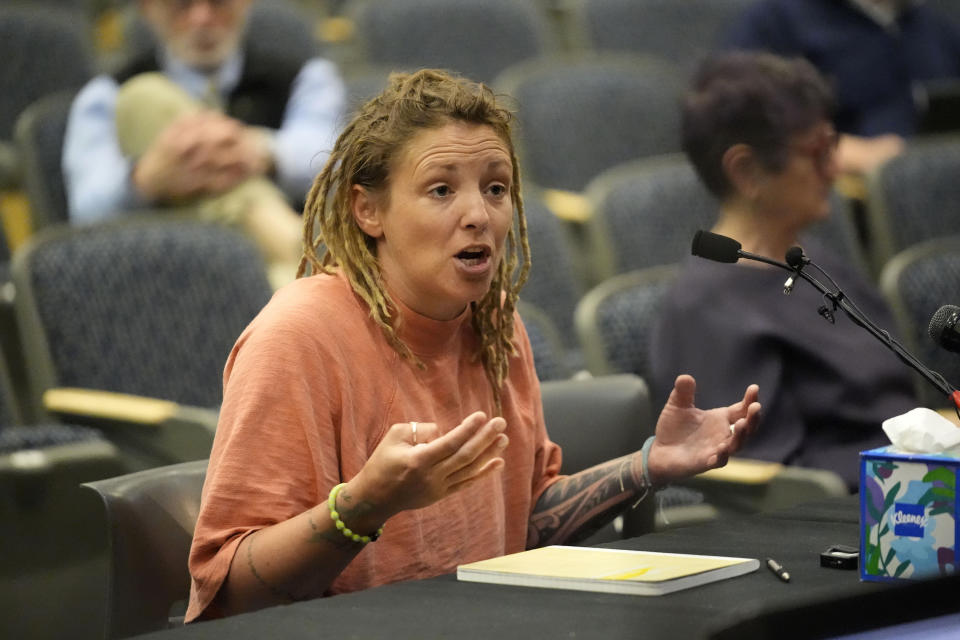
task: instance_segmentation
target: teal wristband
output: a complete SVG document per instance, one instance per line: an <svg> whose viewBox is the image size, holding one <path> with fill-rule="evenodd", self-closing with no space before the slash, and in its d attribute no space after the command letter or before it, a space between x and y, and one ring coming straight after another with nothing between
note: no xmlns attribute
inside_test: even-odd
<svg viewBox="0 0 960 640"><path fill-rule="evenodd" d="M649 467L648 463L650 448L651 450L655 437L656 436L650 436L644 443L641 450L642 460L642 472L644 483L646 487L652 487L653 484L649 474Z"/></svg>

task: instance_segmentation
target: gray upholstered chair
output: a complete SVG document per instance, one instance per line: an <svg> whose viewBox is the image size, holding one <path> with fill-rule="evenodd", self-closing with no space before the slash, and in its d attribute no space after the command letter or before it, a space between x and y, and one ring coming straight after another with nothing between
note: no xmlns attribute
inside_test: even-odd
<svg viewBox="0 0 960 640"><path fill-rule="evenodd" d="M960 234L918 243L895 255L886 265L881 274L881 289L892 309L905 347L927 366L941 374L954 386L960 384L960 356L940 348L928 334L928 327L932 317L941 306L948 304L960 304ZM931 385L917 375L916 379L919 396L925 405L934 408L949 406L949 401Z"/></svg>
<svg viewBox="0 0 960 640"><path fill-rule="evenodd" d="M4 361L0 354L0 546L3 550L0 565L0 593L10 614L5 616L4 631L8 637L61 637L65 630L56 612L66 610L68 616L81 616L84 608L96 602L95 589L74 594L75 587L97 577L96 567L104 549L99 530L88 516L88 507L79 488L80 483L127 472L116 447L94 429L66 424L22 422L19 406L14 402ZM84 631L83 622L70 625L78 634Z"/></svg>
<svg viewBox="0 0 960 640"><path fill-rule="evenodd" d="M62 151L67 122L74 95L71 90L49 95L32 104L22 112L16 123L15 139L23 174L23 182L29 201L33 231L55 224L66 223L68 219L68 206L62 164Z"/></svg>
<svg viewBox="0 0 960 640"><path fill-rule="evenodd" d="M629 160L680 150L678 102L682 87L677 68L668 62L649 57L611 54L535 60L513 66L495 80L496 89L515 98L519 116L517 143L526 179L543 188L581 191L591 179L606 169Z"/></svg>
<svg viewBox="0 0 960 640"><path fill-rule="evenodd" d="M190 587L187 560L200 505L201 492L206 473L207 459L159 467L82 485L98 494L104 507L108 548L108 581L105 637L110 639L128 637L181 624Z"/></svg>
<svg viewBox="0 0 960 640"><path fill-rule="evenodd" d="M347 4L342 11L354 21L361 59L368 64L411 70L424 67L442 68L458 72L475 81L488 83L502 70L522 60L538 56L552 48L547 17L542 13L538 4L511 0L459 0L454 3L444 0L364 0Z"/></svg>
<svg viewBox="0 0 960 640"><path fill-rule="evenodd" d="M26 107L45 95L61 90L79 88L92 76L93 68L92 48L86 34L87 23L76 19L69 13L39 9L32 5L0 8L0 74L0 187L19 184L20 170L18 155L13 144L13 135L16 119Z"/></svg>
<svg viewBox="0 0 960 640"><path fill-rule="evenodd" d="M650 335L663 298L675 280L678 272L677 265L670 264L632 271L612 277L588 292L579 302L576 312L576 325L589 370L595 375L606 375L616 373L631 373L650 380Z"/></svg>
<svg viewBox="0 0 960 640"><path fill-rule="evenodd" d="M717 218L718 203L702 184L686 158L680 154L669 154L618 165L599 175L589 185L585 193L592 204L593 217L588 224L590 241L594 248L590 253L595 261L594 269L601 278L653 266L677 263L689 255L692 238L698 229L709 229Z"/></svg>
<svg viewBox="0 0 960 640"><path fill-rule="evenodd" d="M913 141L903 153L887 162L870 175L867 180L868 199L867 218L871 266L877 274L893 255L915 243L941 236L960 233L960 161L960 135L947 135L940 137Z"/></svg>
<svg viewBox="0 0 960 640"><path fill-rule="evenodd" d="M97 422L126 453L143 456L143 464L152 465L207 457L220 401L223 367L236 338L272 295L261 257L252 243L238 232L213 224L156 216L80 229L52 228L38 234L16 255L12 269L17 290L16 307L30 369L30 385L36 410ZM139 417L126 416L126 409L138 410ZM139 407L136 399L151 398Z"/></svg>
<svg viewBox="0 0 960 640"><path fill-rule="evenodd" d="M570 4L573 27L572 40L585 48L608 51L629 51L660 56L666 59L677 61L686 74L691 73L699 62L719 45L726 31L735 19L754 0L687 0L680 2L673 0L574 0Z"/></svg>
<svg viewBox="0 0 960 640"><path fill-rule="evenodd" d="M532 262L529 278L521 292L521 299L532 303L548 315L559 331L562 342L568 350L579 352L579 346L573 324L574 308L585 289L581 266L577 264L577 251L569 230L565 227L567 223L556 216L536 193L530 191L523 197ZM573 362L579 357L573 354Z"/></svg>
<svg viewBox="0 0 960 640"><path fill-rule="evenodd" d="M569 378L575 371L571 366L568 351L565 346L556 325L544 311L532 303L521 300L518 306L518 311L522 319L531 344L537 376L542 381Z"/></svg>

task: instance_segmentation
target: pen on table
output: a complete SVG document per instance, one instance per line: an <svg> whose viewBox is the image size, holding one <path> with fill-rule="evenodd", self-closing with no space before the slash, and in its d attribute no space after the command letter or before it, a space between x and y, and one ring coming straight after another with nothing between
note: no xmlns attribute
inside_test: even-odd
<svg viewBox="0 0 960 640"><path fill-rule="evenodd" d="M766 558L766 564L771 571L776 574L779 579L785 582L790 582L790 574L778 562L771 558Z"/></svg>

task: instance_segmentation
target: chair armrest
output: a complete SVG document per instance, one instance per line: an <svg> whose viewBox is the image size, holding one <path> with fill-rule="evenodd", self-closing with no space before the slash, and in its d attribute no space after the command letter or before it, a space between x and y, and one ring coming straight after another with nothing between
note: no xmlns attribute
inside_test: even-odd
<svg viewBox="0 0 960 640"><path fill-rule="evenodd" d="M708 471L695 477L684 483L704 493L705 500L723 513L750 513L785 508L797 503L850 494L845 482L835 472L822 469L800 467L743 458L732 458L725 467Z"/></svg>
<svg viewBox="0 0 960 640"><path fill-rule="evenodd" d="M784 464L744 458L731 458L725 467L713 469L698 475L697 478L702 481L754 485L767 484L783 470Z"/></svg>
<svg viewBox="0 0 960 640"><path fill-rule="evenodd" d="M4 141L0 141L0 190L17 188L21 184L22 170L20 156L15 145Z"/></svg>
<svg viewBox="0 0 960 640"><path fill-rule="evenodd" d="M120 468L115 462L118 452L113 444L105 440L95 439L61 445L55 445L0 454L0 478L5 475L23 477L46 475L60 467L71 468L85 466L106 466L119 472Z"/></svg>
<svg viewBox="0 0 960 640"><path fill-rule="evenodd" d="M68 421L97 427L129 457L135 466L155 466L209 457L219 413L213 409L181 405L175 402L147 397L105 391L73 388L52 388L43 393L43 404L47 411Z"/></svg>
<svg viewBox="0 0 960 640"><path fill-rule="evenodd" d="M584 223L592 217L593 209L591 202L583 195L577 192L557 189L544 189L542 193L542 200L555 215L564 221Z"/></svg>

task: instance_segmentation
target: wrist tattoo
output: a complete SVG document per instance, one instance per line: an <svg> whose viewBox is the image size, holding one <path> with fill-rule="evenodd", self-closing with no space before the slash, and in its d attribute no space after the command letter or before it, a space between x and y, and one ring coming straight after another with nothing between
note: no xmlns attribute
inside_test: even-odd
<svg viewBox="0 0 960 640"><path fill-rule="evenodd" d="M364 500L354 503L354 497L344 489L338 495L338 499L342 501L342 505L338 510L340 514L341 520L348 524L362 519L366 516L375 511L376 507L373 503ZM375 531L377 527L374 525L373 530ZM355 527L350 528L356 531Z"/></svg>
<svg viewBox="0 0 960 640"><path fill-rule="evenodd" d="M313 518L312 510L308 516L308 520L312 533L308 541L314 543L325 542L337 549L345 549L352 546L352 542L335 529L320 529L316 524Z"/></svg>

